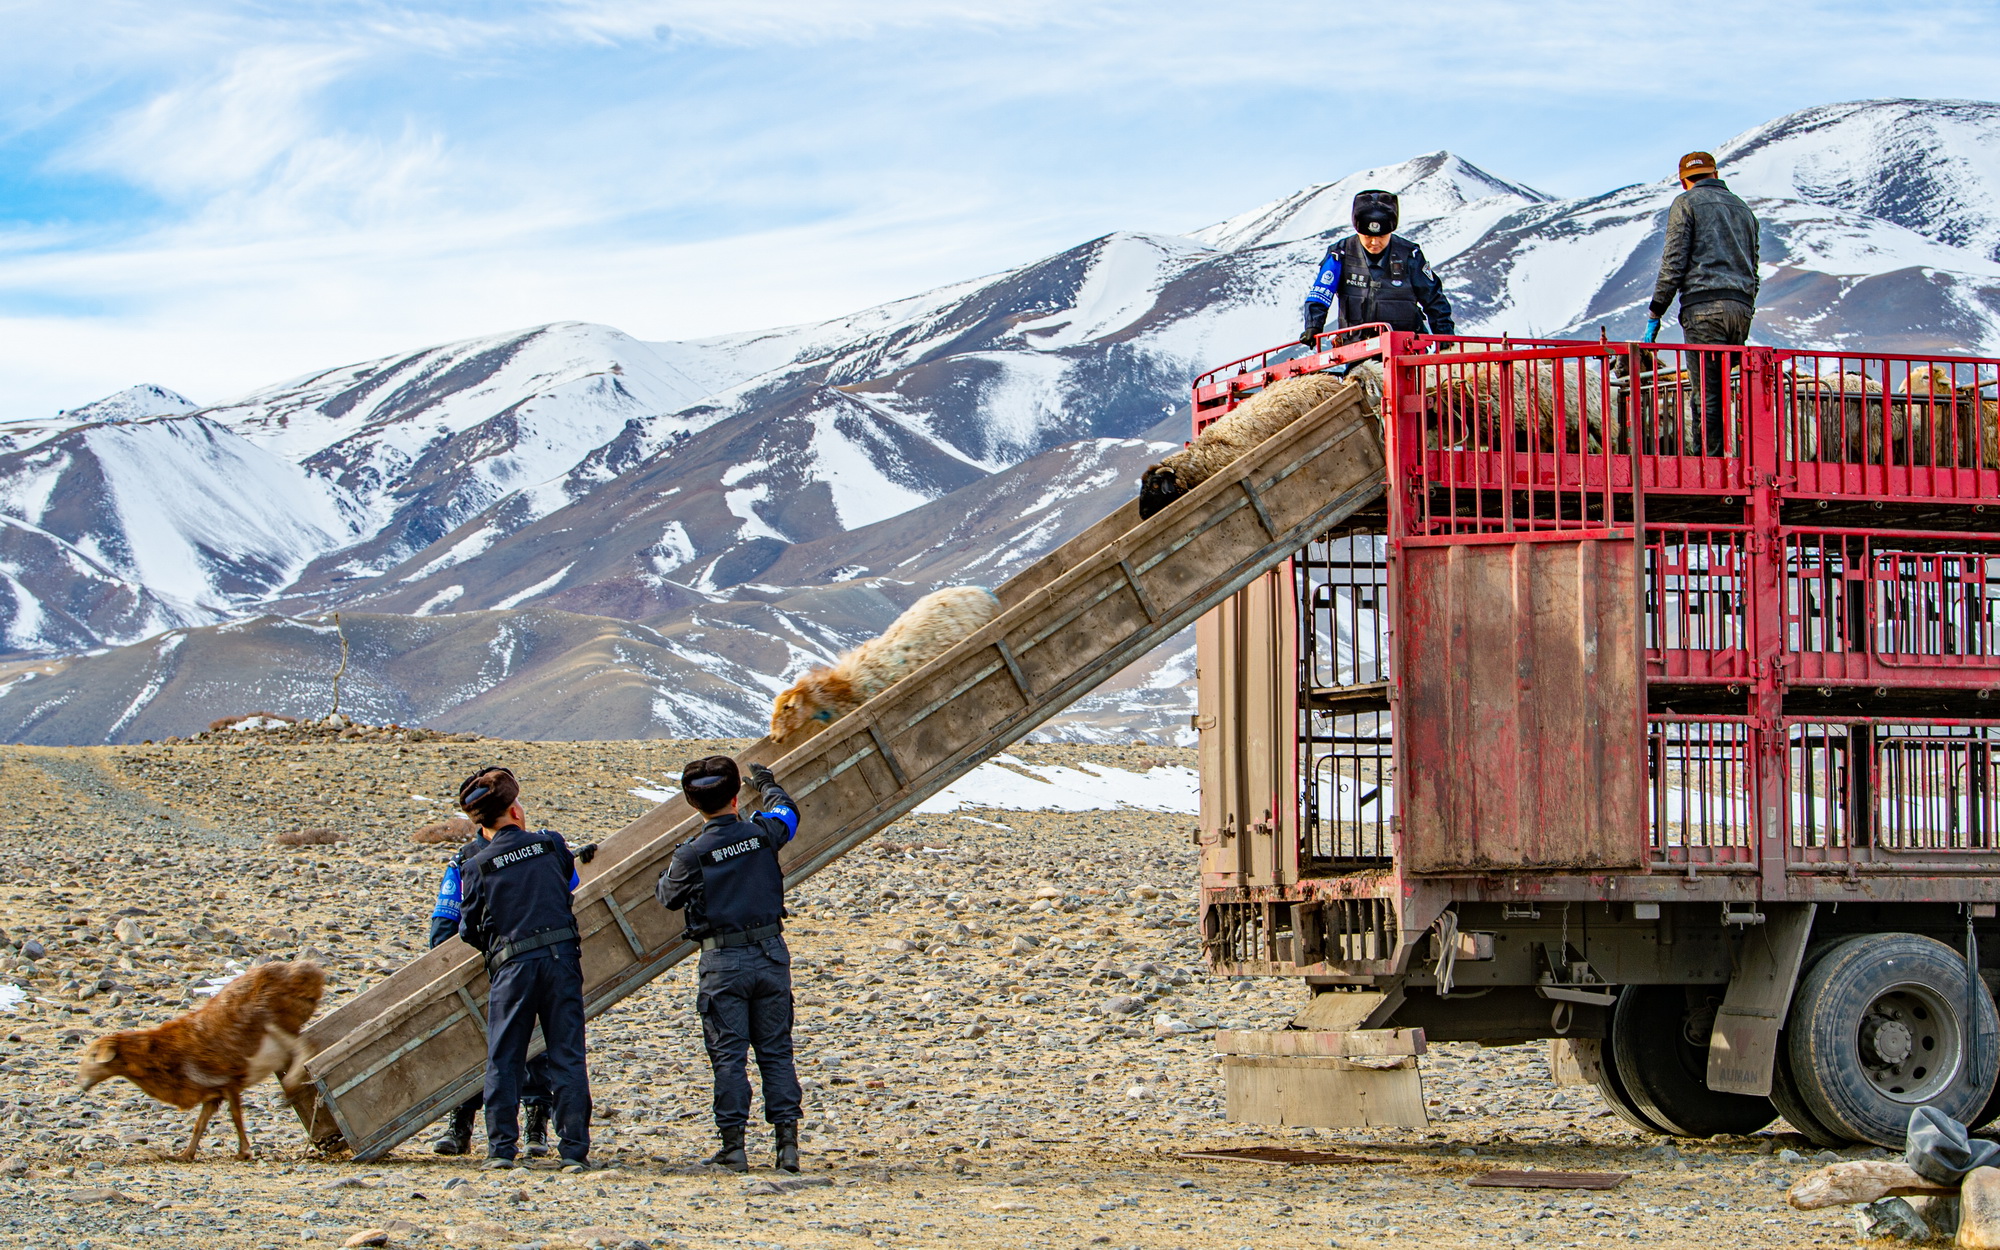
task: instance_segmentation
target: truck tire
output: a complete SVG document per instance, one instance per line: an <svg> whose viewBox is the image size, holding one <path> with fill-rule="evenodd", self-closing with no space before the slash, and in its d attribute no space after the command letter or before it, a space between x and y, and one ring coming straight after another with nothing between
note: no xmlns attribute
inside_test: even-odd
<svg viewBox="0 0 2000 1250"><path fill-rule="evenodd" d="M1611 1041L1607 1038L1601 1044L1600 1059L1596 1067L1594 1082L1601 1096L1612 1111L1627 1123L1645 1133L1664 1134L1667 1130L1647 1118L1634 1102L1618 1075L1612 1053Z"/></svg>
<svg viewBox="0 0 2000 1250"><path fill-rule="evenodd" d="M1782 1039L1773 1062L1771 1101L1788 1124L1816 1146L1827 1149L1843 1147L1850 1144L1849 1139L1820 1122L1806 1105L1790 1072L1790 1062L1785 1044Z"/></svg>
<svg viewBox="0 0 2000 1250"><path fill-rule="evenodd" d="M1921 935L1891 933L1856 936L1829 949L1802 979L1789 1014L1786 1046L1790 1075L1806 1112L1827 1129L1854 1140L1901 1149L1912 1109L1925 1104L1960 1122L1972 1122L1984 1109L1995 1088L1995 1057L1986 1054L1978 1072L1967 1061L1966 981L1963 957L1941 942ZM1982 984L1976 1001L1981 1030L1991 1038L2000 1019Z"/></svg>
<svg viewBox="0 0 2000 1250"><path fill-rule="evenodd" d="M1619 1079L1644 1118L1679 1136L1706 1137L1718 1134L1751 1135L1772 1122L1779 1114L1769 1098L1710 1090L1707 1086L1708 1038L1705 1023L1713 1013L1697 1013L1684 987L1669 985L1633 985L1620 989L1610 1022L1610 1065L1617 1068Z"/></svg>

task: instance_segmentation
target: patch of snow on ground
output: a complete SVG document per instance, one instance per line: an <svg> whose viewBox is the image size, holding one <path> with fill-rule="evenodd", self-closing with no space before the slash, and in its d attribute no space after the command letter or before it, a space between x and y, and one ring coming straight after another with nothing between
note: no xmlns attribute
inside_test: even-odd
<svg viewBox="0 0 2000 1250"><path fill-rule="evenodd" d="M553 589L570 571L574 567L573 563L564 566L549 577L523 590L499 600L492 606L496 609L511 609L526 601Z"/></svg>
<svg viewBox="0 0 2000 1250"><path fill-rule="evenodd" d="M414 614L419 617L432 615L453 603L464 594L464 585L453 585L438 592L417 608Z"/></svg>
<svg viewBox="0 0 2000 1250"><path fill-rule="evenodd" d="M21 986L10 984L0 984L0 1010L11 1014L27 997L25 989Z"/></svg>
<svg viewBox="0 0 2000 1250"><path fill-rule="evenodd" d="M1144 773L1093 764L1080 768L1028 764L1011 755L1002 755L980 766L915 809L922 814L950 814L963 808L1070 812L1127 809L1193 814L1199 812L1199 777L1194 769L1178 766L1155 767Z"/></svg>

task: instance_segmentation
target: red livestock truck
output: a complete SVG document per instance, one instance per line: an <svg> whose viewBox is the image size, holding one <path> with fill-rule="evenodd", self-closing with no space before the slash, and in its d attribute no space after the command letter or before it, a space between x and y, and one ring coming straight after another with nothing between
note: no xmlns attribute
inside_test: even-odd
<svg viewBox="0 0 2000 1250"><path fill-rule="evenodd" d="M1987 986L2000 970L2000 700L2000 439L1994 359L1420 336L1367 327L1325 336L1312 354L1264 353L1204 375L1193 388L1197 430L1264 386L1296 374L1379 362L1389 484L1383 504L1315 541L1199 622L1202 938L1218 973L1301 977L1313 994L1292 1032L1222 1037L1233 1114L1305 1124L1394 1120L1409 1090L1382 1083L1428 1039L1512 1043L1554 1037L1622 1117L1653 1132L1750 1133L1781 1115L1816 1141L1901 1144L1911 1108L1926 1103L1971 1124L1999 1115L2000 1024Z"/></svg>

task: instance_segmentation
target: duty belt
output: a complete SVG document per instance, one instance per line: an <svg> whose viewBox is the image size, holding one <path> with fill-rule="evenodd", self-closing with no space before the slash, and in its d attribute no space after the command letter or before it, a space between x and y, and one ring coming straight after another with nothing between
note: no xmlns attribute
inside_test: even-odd
<svg viewBox="0 0 2000 1250"><path fill-rule="evenodd" d="M779 936L784 930L781 921L765 925L738 931L714 935L701 939L699 948L705 951L721 948L749 945L771 937Z"/></svg>
<svg viewBox="0 0 2000 1250"><path fill-rule="evenodd" d="M518 941L508 943L486 956L489 974L520 955L568 941L579 940L579 933L573 926L539 932Z"/></svg>

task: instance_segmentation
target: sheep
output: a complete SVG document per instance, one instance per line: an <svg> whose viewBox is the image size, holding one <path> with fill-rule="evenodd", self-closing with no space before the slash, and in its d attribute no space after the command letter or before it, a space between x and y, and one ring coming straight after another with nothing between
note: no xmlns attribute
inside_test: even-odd
<svg viewBox="0 0 2000 1250"><path fill-rule="evenodd" d="M1603 447L1603 388L1596 373L1581 370L1573 361L1451 362L1448 356L1439 358L1435 381L1426 387L1425 398L1430 428L1443 431L1447 447L1493 450L1501 443L1498 434L1502 402L1502 375L1507 376L1513 407L1517 446L1522 450L1557 451L1557 418L1560 414L1563 450L1576 451L1579 429L1587 427L1591 452ZM1533 381L1533 397L1530 401L1530 377Z"/></svg>
<svg viewBox="0 0 2000 1250"><path fill-rule="evenodd" d="M1943 467L2000 467L2000 447L1996 447L1996 416L2000 416L2000 404L1979 401L1976 377L1962 385L1947 365L1912 365L1898 395L1892 399L1893 452L1905 454L1913 464ZM1905 456L1896 454L1894 463L1902 463ZM1975 372L1961 367L1969 379Z"/></svg>
<svg viewBox="0 0 2000 1250"><path fill-rule="evenodd" d="M993 591L976 585L944 588L921 597L883 633L841 655L832 665L812 668L776 698L771 716L770 738L786 749L801 743L990 622L1001 610Z"/></svg>
<svg viewBox="0 0 2000 1250"><path fill-rule="evenodd" d="M1187 446L1146 469L1140 477L1139 514L1142 520L1152 517L1289 424L1334 396L1346 382L1327 373L1309 373L1274 382L1208 426ZM1381 368L1377 362L1364 362L1349 370L1348 378L1361 384L1375 410L1379 412Z"/></svg>
<svg viewBox="0 0 2000 1250"><path fill-rule="evenodd" d="M123 1076L153 1098L182 1109L201 1106L180 1162L192 1162L206 1125L225 1098L229 1104L238 1140L237 1159L249 1159L250 1148L241 1105L242 1090L274 1074L289 1093L301 1087L306 1056L298 1036L322 999L326 973L316 962L271 962L255 966L227 984L201 1008L151 1028L116 1032L94 1039L81 1053L77 1081L80 1093L111 1077Z"/></svg>

